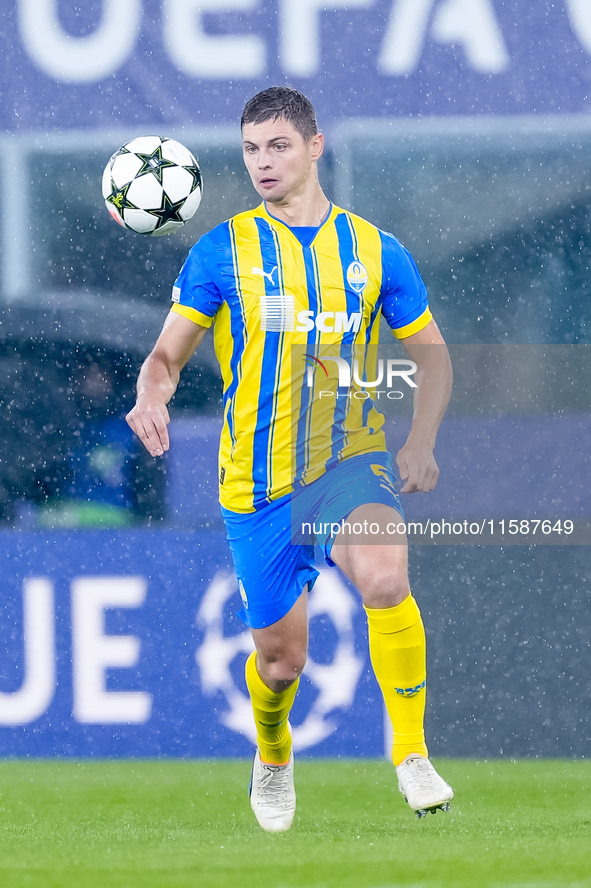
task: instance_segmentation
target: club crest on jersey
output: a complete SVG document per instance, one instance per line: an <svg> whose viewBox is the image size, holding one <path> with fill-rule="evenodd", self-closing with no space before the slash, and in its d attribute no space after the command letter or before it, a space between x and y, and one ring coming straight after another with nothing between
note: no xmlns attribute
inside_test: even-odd
<svg viewBox="0 0 591 888"><path fill-rule="evenodd" d="M348 267L346 275L349 286L357 293L362 293L368 282L368 276L367 271L364 265L358 261L354 261Z"/></svg>

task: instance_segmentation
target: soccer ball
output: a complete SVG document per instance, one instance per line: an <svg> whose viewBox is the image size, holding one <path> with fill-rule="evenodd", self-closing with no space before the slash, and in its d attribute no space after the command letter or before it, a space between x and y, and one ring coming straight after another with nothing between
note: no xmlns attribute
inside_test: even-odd
<svg viewBox="0 0 591 888"><path fill-rule="evenodd" d="M202 195L202 176L197 160L187 148L177 141L169 138L156 136L143 136L131 140L112 155L104 170L102 181L102 192L107 209L113 218L124 227L138 233L158 236L173 232L190 220L198 209Z"/></svg>

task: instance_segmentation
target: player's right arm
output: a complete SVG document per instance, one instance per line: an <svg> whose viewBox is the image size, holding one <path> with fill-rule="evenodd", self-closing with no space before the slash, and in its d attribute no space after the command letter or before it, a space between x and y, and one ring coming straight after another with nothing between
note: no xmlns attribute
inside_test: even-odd
<svg viewBox="0 0 591 888"><path fill-rule="evenodd" d="M154 347L141 368L137 384L137 399L135 405L126 418L128 423L152 456L160 456L169 449L168 425L170 420L167 405L177 388L181 371L201 341L207 329L177 313L170 312L165 322L161 333Z"/></svg>

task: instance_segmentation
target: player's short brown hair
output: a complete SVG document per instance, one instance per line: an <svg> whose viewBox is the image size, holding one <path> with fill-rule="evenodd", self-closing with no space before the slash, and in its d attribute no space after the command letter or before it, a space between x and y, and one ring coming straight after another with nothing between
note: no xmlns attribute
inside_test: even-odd
<svg viewBox="0 0 591 888"><path fill-rule="evenodd" d="M274 86L259 92L246 103L241 118L241 129L248 123L258 124L269 120L286 119L302 136L306 143L319 132L314 109L310 101L304 94L289 86Z"/></svg>

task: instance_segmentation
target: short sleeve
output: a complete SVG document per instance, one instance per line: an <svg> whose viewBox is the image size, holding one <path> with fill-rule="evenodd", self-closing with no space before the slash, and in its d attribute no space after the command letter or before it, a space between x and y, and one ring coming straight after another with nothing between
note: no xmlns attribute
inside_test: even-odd
<svg viewBox="0 0 591 888"><path fill-rule="evenodd" d="M174 284L172 294L172 311L182 315L204 327L210 327L223 300L220 289L216 282L217 268L215 247L205 235L192 248Z"/></svg>
<svg viewBox="0 0 591 888"><path fill-rule="evenodd" d="M382 243L382 312L397 339L403 339L424 328L431 321L432 317L428 304L427 290L414 261L407 249L392 235L386 232L380 232Z"/></svg>

